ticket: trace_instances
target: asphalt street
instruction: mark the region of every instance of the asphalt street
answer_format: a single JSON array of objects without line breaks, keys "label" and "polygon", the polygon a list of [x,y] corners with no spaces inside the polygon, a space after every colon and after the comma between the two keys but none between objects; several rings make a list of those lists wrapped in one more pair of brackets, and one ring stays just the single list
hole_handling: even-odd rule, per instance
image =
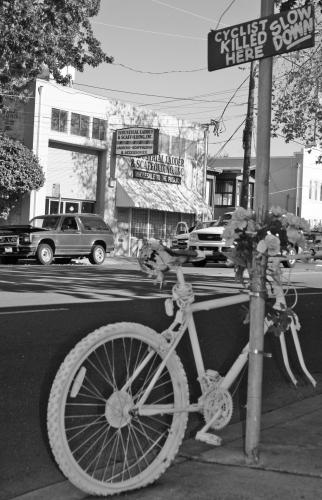
[{"label": "asphalt street", "polygon": [[[163,300],[169,294],[175,275],[169,275],[168,281],[161,290],[139,271],[136,262],[112,260],[100,268],[86,265],[51,266],[47,268],[35,265],[1,266],[0,316],[1,334],[0,374],[2,383],[0,441],[1,487],[0,500],[8,500],[29,491],[62,481],[63,477],[53,460],[48,444],[46,430],[46,408],[50,386],[57,369],[67,353],[77,341],[101,325],[125,320],[147,324],[159,332],[170,322],[163,309]],[[230,307],[228,314],[220,311],[198,314],[197,323],[201,332],[200,340],[207,367],[214,367],[223,374],[247,341],[248,329],[242,325],[243,312],[239,306]],[[300,294],[297,309],[302,324],[301,345],[310,370],[314,373],[319,372],[321,364],[322,341],[320,330],[316,328],[322,319],[321,302],[322,268],[318,262],[310,265],[302,264],[292,271],[292,282],[296,283]],[[306,397],[313,391],[300,379],[299,389],[294,388],[283,371],[277,339],[269,339],[267,347],[274,353],[273,360],[264,360],[263,406],[268,408]],[[233,277],[233,271],[219,266],[210,266],[203,270],[186,266],[185,272],[189,281],[193,282],[197,298],[205,295],[216,296],[236,293],[236,284]],[[191,350],[187,338],[178,349],[188,373],[190,392],[194,400],[198,397],[198,387],[195,381]],[[244,375],[235,394],[235,421],[243,418],[245,411],[246,384]],[[190,420],[187,437],[191,436],[200,424],[198,417]],[[277,388],[285,387],[282,402]]]}]

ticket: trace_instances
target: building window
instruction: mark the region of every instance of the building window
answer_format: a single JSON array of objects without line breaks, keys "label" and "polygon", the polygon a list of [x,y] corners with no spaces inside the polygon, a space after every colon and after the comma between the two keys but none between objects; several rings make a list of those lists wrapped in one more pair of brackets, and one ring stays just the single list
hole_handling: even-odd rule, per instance
[{"label": "building window", "polygon": [[72,113],[71,116],[71,133],[75,135],[83,136],[84,137],[88,137],[89,135],[89,116]]},{"label": "building window", "polygon": [[320,189],[320,201],[322,201],[322,184],[321,182]]},{"label": "building window", "polygon": [[159,153],[162,154],[169,154],[170,148],[170,139],[168,135],[160,133],[159,136]]},{"label": "building window", "polygon": [[211,207],[213,207],[213,192],[214,178],[212,177],[207,177],[206,182],[206,203]]},{"label": "building window", "polygon": [[95,202],[93,201],[64,200],[60,199],[55,199],[47,197],[46,199],[45,212],[47,214],[70,213],[95,213]]},{"label": "building window", "polygon": [[309,185],[309,199],[312,199],[312,180],[310,180]]},{"label": "building window", "polygon": [[106,141],[106,120],[99,119],[97,118],[93,118],[92,133],[92,138],[104,141],[105,139]]},{"label": "building window", "polygon": [[234,182],[232,181],[225,181],[217,180],[216,184],[215,199],[215,205],[218,206],[233,206],[233,200]]},{"label": "building window", "polygon": [[51,129],[60,132],[67,132],[67,121],[68,115],[67,111],[61,110],[56,108],[52,108],[51,121]]},{"label": "building window", "polygon": [[[249,183],[248,186],[248,201],[247,208],[253,208],[254,200],[254,183]],[[237,187],[237,189],[236,204],[239,206],[241,203],[242,183],[243,182],[238,180]]]},{"label": "building window", "polygon": [[197,141],[193,141],[186,139],[186,146],[185,151],[187,156],[190,158],[196,159],[197,155]]},{"label": "building window", "polygon": [[180,158],[185,156],[185,146],[186,148],[185,139],[182,137],[176,136],[172,136],[171,143],[171,155]]}]

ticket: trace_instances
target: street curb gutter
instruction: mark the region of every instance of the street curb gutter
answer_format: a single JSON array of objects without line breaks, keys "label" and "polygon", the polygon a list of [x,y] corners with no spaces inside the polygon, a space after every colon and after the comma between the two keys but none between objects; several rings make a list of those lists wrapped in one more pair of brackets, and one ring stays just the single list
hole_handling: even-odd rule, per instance
[{"label": "street curb gutter", "polygon": [[[279,409],[268,412],[262,415],[261,440],[258,464],[250,463],[244,453],[244,422],[238,422],[229,426],[222,431],[223,447],[214,448],[190,439],[184,443],[180,451],[180,456],[187,459],[220,465],[244,467],[267,471],[284,473],[309,477],[322,478],[322,450],[318,435],[312,438],[312,429],[320,424],[322,417],[322,395],[320,394],[291,404]],[[306,435],[307,439],[302,437]]]},{"label": "street curb gutter", "polygon": [[[281,443],[280,444],[265,442],[265,432],[272,433],[280,426],[289,422],[299,421],[309,416],[321,422],[322,406],[322,394],[320,394],[262,414],[262,432],[264,441],[259,463],[255,465],[247,463],[243,451],[242,431],[244,423],[240,422],[230,425],[221,432],[224,444],[221,448],[214,448],[191,439],[186,440],[181,447],[178,457],[174,462],[174,466],[178,463],[188,460],[235,467],[245,467],[260,470],[311,477],[322,478],[322,467],[317,467],[313,470],[309,460],[310,456],[314,450],[312,446],[304,448],[299,445],[296,455],[294,446]],[[69,481],[65,480],[13,498],[10,500],[85,500],[89,495],[74,487]],[[297,463],[299,453],[303,455],[301,463]],[[317,447],[321,448],[318,442]],[[322,461],[322,453],[318,452],[321,456]]]}]

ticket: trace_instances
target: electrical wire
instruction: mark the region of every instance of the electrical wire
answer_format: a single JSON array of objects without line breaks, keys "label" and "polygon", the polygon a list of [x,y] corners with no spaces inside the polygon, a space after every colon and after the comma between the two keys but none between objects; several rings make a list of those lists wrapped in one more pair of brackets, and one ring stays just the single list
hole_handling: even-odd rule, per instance
[{"label": "electrical wire", "polygon": [[185,101],[204,102],[208,103],[215,102],[222,102],[217,100],[213,100],[197,99],[193,97],[183,97],[167,96],[155,94],[143,93],[131,91],[128,91],[117,89],[102,87],[86,84],[75,83],[74,85],[86,87],[93,88],[100,90],[112,91],[113,92],[129,94],[134,95],[138,95],[148,97],[154,97],[171,99],[173,101]]},{"label": "electrical wire", "polygon": [[221,22],[221,20],[223,17],[225,15],[235,2],[237,0],[232,0],[230,3],[222,13],[220,16],[214,31],[216,31],[218,27]]},{"label": "electrical wire", "polygon": [[216,159],[220,153],[225,147],[232,139],[237,132],[245,122],[246,121],[246,117],[238,126],[233,133],[227,140],[224,144],[215,154],[213,158],[214,159]]},{"label": "electrical wire", "polygon": [[208,39],[204,37],[196,37],[187,35],[183,35],[176,33],[160,32],[151,30],[147,30],[138,28],[131,27],[106,23],[97,21],[93,21],[93,24],[96,24],[114,28],[118,29],[122,29],[132,31],[145,33],[170,37],[180,38],[184,39],[199,40],[204,42]]},{"label": "electrical wire", "polygon": [[177,73],[189,73],[205,71],[207,70],[207,67],[183,70],[177,70],[157,71],[147,71],[136,69],[121,63],[117,63],[113,62],[112,65],[117,66],[119,66],[131,71],[138,73],[144,74],[159,75]]},{"label": "electrical wire", "polygon": [[[224,24],[226,23],[220,23],[221,18],[223,17],[223,13],[221,16],[219,20],[220,21],[215,20],[209,18],[193,12],[171,5],[160,0],[150,0],[154,3],[173,9],[183,13],[188,14],[197,18],[202,19],[209,22],[215,22],[226,25]],[[233,0],[232,4],[233,2],[236,0]]]}]

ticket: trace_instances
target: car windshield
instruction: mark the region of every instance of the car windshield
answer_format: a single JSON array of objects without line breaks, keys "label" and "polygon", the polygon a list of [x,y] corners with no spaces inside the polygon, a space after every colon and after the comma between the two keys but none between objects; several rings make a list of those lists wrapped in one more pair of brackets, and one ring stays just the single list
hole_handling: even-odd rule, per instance
[{"label": "car windshield", "polygon": [[195,225],[194,229],[202,229],[212,226],[215,221],[206,221],[202,222],[198,222],[196,226]]},{"label": "car windshield", "polygon": [[219,218],[217,222],[216,226],[223,226],[227,225],[230,220],[231,220],[232,216],[230,213],[227,213],[220,217]]},{"label": "car windshield", "polygon": [[52,215],[54,216],[43,216],[37,217],[31,220],[30,223],[33,227],[37,228],[41,228],[49,230],[58,228],[57,227],[59,219],[59,218],[60,217]]}]

